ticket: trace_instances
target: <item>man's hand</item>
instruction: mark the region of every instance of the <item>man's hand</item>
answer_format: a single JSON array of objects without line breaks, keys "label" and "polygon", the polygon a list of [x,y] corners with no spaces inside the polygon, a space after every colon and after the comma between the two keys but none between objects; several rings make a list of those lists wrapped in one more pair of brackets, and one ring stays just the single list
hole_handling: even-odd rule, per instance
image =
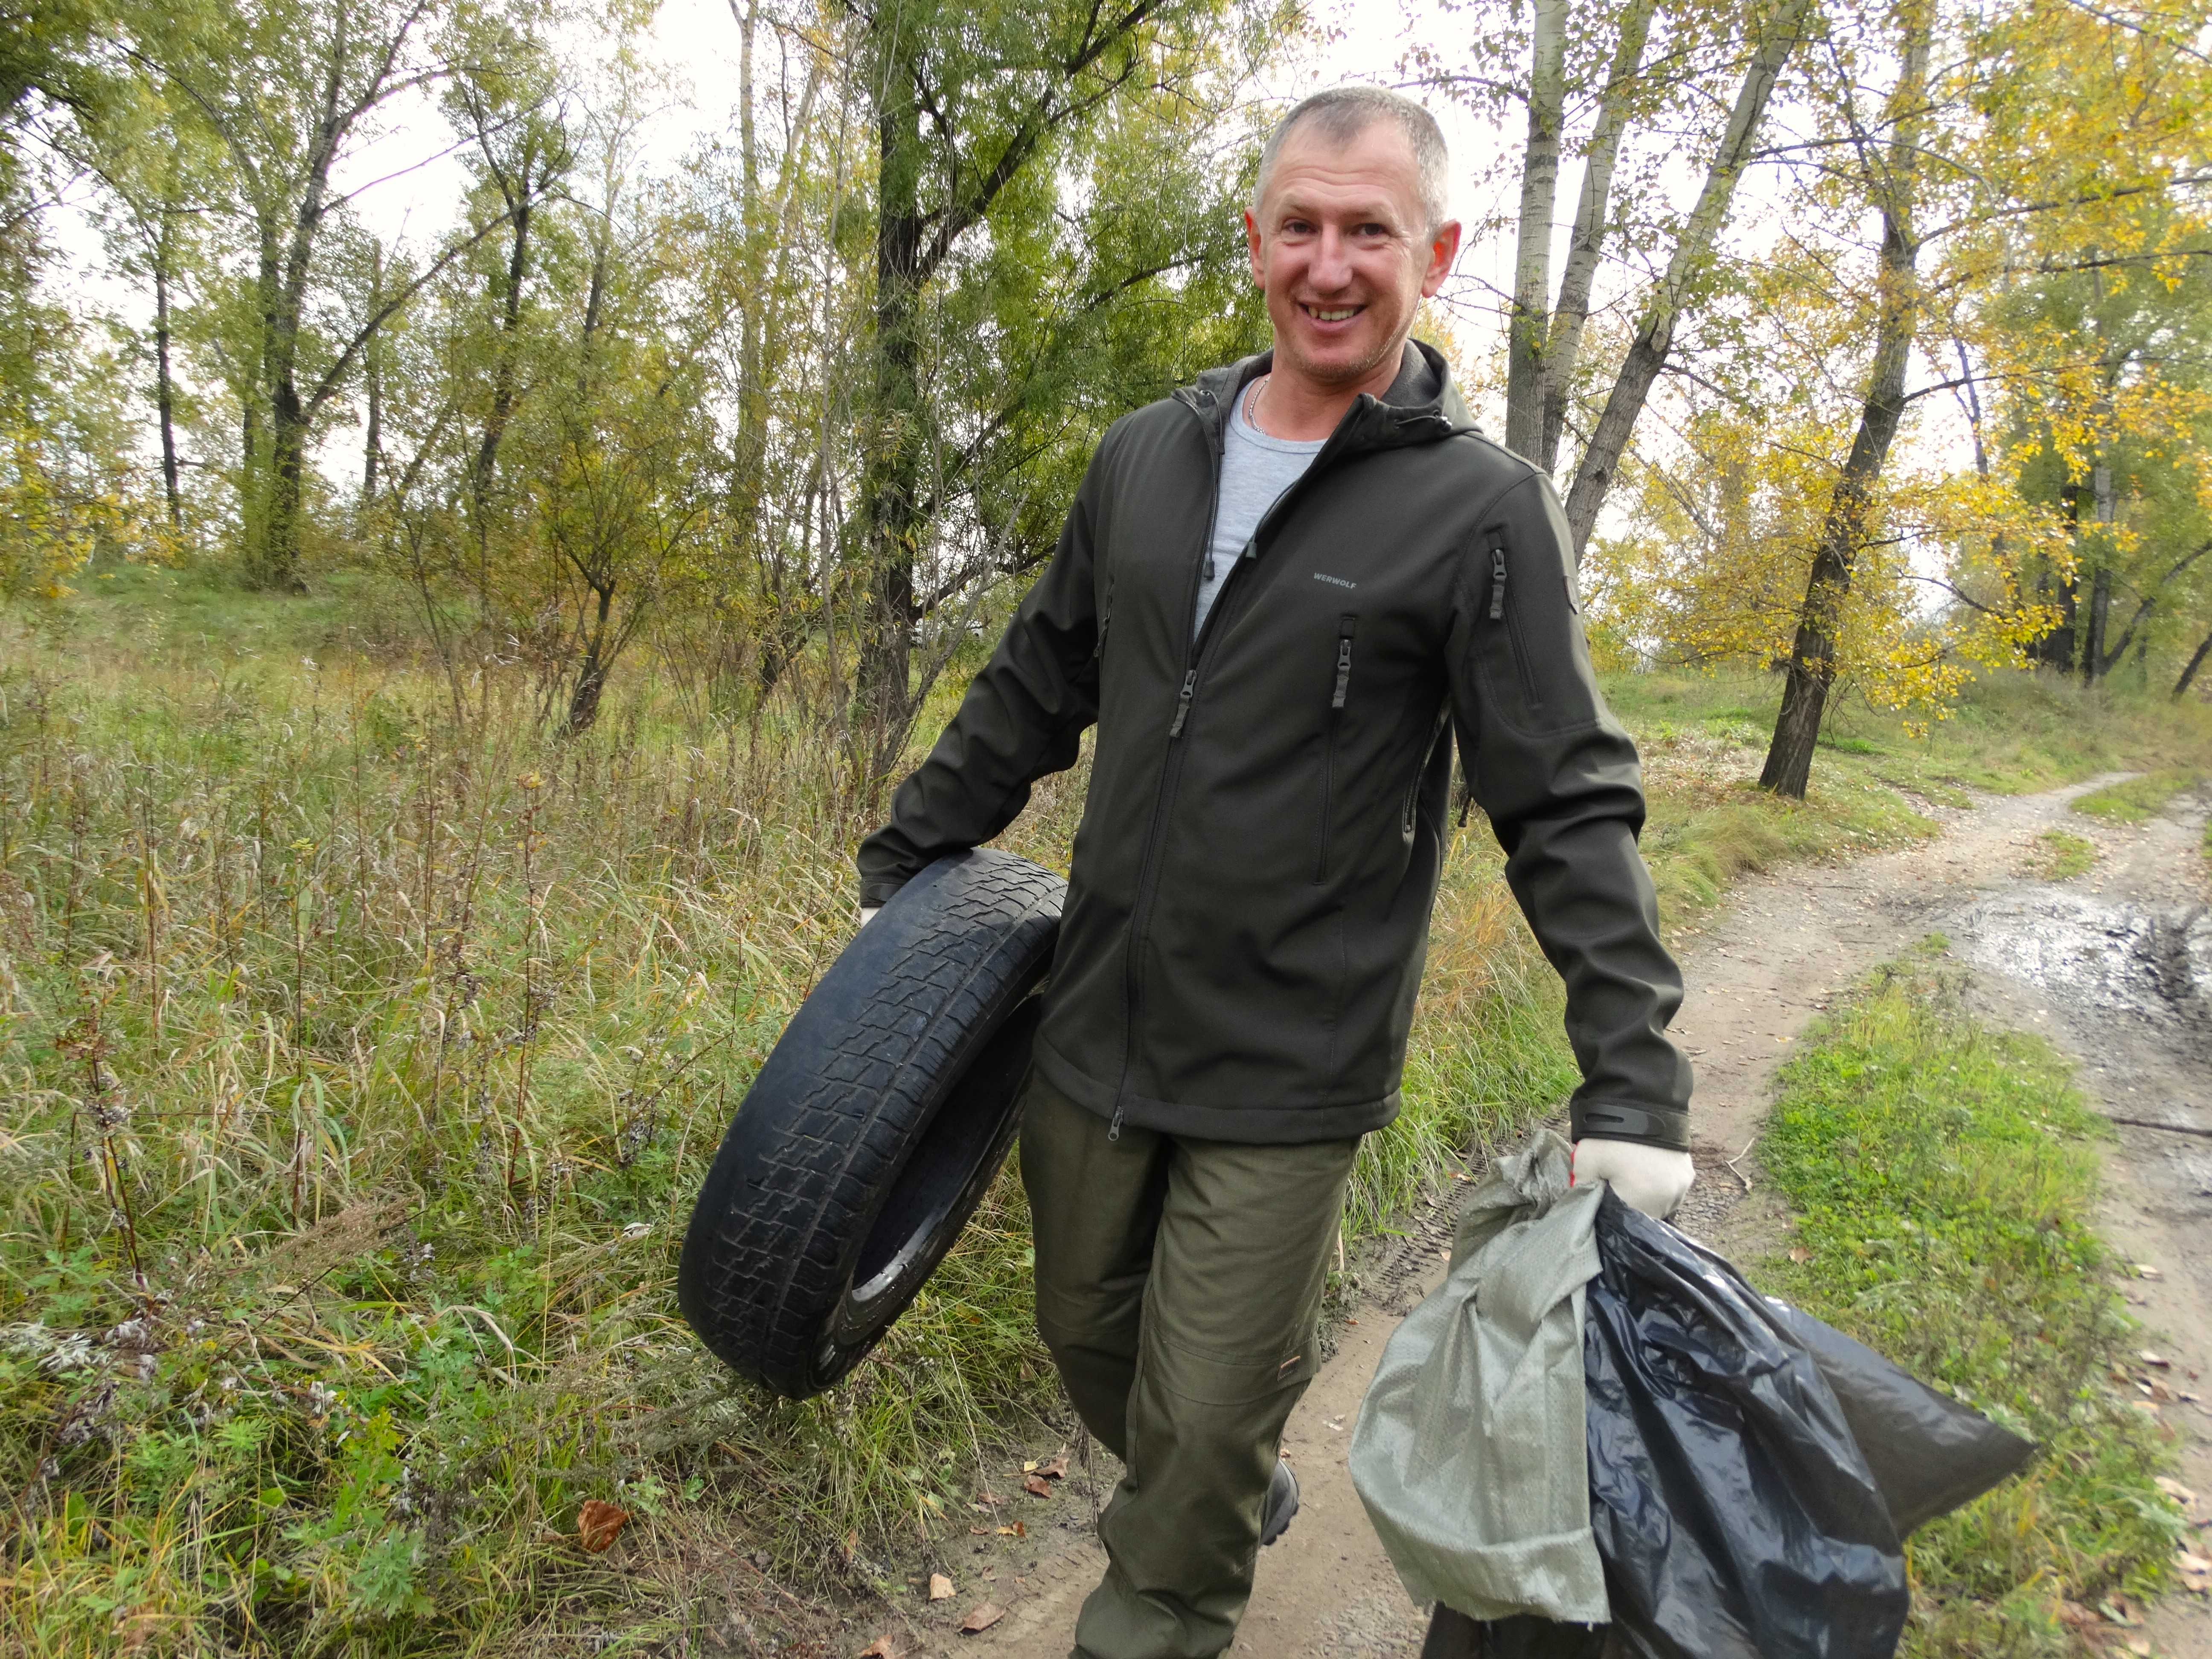
[{"label": "man's hand", "polygon": [[879,913],[881,906],[873,906],[861,905],[859,910],[859,926],[864,927]]},{"label": "man's hand", "polygon": [[1645,1143],[1592,1137],[1576,1142],[1571,1168],[1571,1185],[1601,1180],[1609,1183],[1620,1200],[1646,1214],[1662,1220],[1674,1213],[1694,1180],[1694,1167],[1689,1152],[1649,1146]]}]

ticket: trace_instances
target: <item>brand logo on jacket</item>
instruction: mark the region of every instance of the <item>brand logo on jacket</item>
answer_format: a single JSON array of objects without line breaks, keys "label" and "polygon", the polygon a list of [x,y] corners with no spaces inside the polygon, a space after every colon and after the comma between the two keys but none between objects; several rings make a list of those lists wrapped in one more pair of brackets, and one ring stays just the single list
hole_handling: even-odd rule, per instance
[{"label": "brand logo on jacket", "polygon": [[1314,574],[1315,580],[1348,590],[1356,588],[1357,582],[1331,574],[1316,571]]}]

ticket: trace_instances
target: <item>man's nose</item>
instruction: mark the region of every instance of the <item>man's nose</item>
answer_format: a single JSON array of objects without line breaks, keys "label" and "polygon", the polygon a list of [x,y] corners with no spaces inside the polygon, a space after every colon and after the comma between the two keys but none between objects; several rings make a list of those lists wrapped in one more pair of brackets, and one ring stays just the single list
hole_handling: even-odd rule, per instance
[{"label": "man's nose", "polygon": [[1348,285],[1353,273],[1349,240],[1336,228],[1323,227],[1308,270],[1309,280],[1316,288],[1327,291]]}]

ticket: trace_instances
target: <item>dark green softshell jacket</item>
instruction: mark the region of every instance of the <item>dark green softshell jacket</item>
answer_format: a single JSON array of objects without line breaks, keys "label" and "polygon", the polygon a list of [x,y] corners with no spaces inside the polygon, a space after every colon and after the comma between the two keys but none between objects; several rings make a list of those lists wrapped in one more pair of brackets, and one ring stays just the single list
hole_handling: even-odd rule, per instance
[{"label": "dark green softshell jacket", "polygon": [[1439,355],[1420,347],[1383,401],[1361,395],[1304,475],[1265,517],[1194,641],[1194,597],[1216,504],[1225,415],[1239,389],[1269,366],[1265,356],[1219,370],[1114,424],[1097,448],[1051,561],[926,762],[896,792],[890,822],[860,849],[862,904],[881,904],[933,859],[988,841],[1020,813],[1035,779],[1073,765],[1085,727],[1099,729],[1036,1062],[1054,1085],[1100,1115],[1170,1133],[1245,1143],[1292,1143],[1354,1136],[1393,1119],[1446,837],[1452,726],[1474,792],[1506,853],[1510,886],[1566,988],[1566,1028],[1584,1079],[1572,1102],[1574,1132],[1684,1147],[1691,1067],[1664,1032],[1682,997],[1679,970],[1658,939],[1653,886],[1636,847],[1645,810],[1634,744],[1601,700],[1579,622],[1569,535],[1553,489],[1533,468],[1473,431]]}]

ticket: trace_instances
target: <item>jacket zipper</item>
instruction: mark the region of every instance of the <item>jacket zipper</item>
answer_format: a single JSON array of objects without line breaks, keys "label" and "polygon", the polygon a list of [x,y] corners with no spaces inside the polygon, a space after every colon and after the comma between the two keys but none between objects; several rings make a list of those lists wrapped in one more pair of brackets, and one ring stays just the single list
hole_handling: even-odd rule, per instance
[{"label": "jacket zipper", "polygon": [[1109,568],[1105,600],[1093,654],[1094,659],[1103,663],[1103,653],[1111,623],[1115,595],[1115,574]]},{"label": "jacket zipper", "polygon": [[[1147,894],[1153,883],[1170,779],[1178,752],[1172,745],[1182,731],[1196,685],[1197,659],[1206,630],[1202,629],[1188,653],[1186,672],[1169,732],[1170,750],[1160,772],[1125,949],[1125,1060],[1107,1135],[1109,1143],[1118,1143],[1124,1120],[1129,1075],[1133,1065],[1140,1022],[1141,991],[1137,922],[1139,912],[1148,912]],[[1208,441],[1212,466],[1212,495],[1200,551],[1210,549],[1214,521],[1218,514],[1222,463],[1221,431],[1206,412],[1218,404],[1212,392],[1194,389],[1188,400],[1176,394],[1201,422]],[[1194,614],[1200,577],[1199,561],[1191,563],[1192,580],[1180,616],[1186,620]],[[1209,624],[1220,609],[1224,593],[1218,592],[1208,615]]]},{"label": "jacket zipper", "polygon": [[1504,547],[1494,545],[1492,550],[1492,586],[1489,616],[1493,622],[1503,618],[1506,624],[1511,653],[1527,704],[1533,710],[1543,707],[1528,660],[1528,654],[1516,608],[1507,605],[1508,569]]},{"label": "jacket zipper", "polygon": [[[1125,1056],[1123,1072],[1108,1132],[1108,1141],[1117,1143],[1124,1119],[1129,1074],[1133,1066],[1141,1018],[1140,951],[1149,929],[1165,809],[1178,778],[1183,751],[1177,744],[1195,697],[1206,647],[1219,631],[1242,568],[1257,559],[1259,538],[1334,459],[1335,441],[1346,428],[1343,421],[1298,479],[1268,509],[1218,591],[1205,622],[1191,641],[1176,712],[1168,731],[1169,752],[1163,764],[1125,945]],[[1189,398],[1175,394],[1203,423],[1211,453],[1213,487],[1199,558],[1190,562],[1191,581],[1181,616],[1194,616],[1201,560],[1212,545],[1214,520],[1218,519],[1223,456],[1221,428],[1206,411],[1219,406],[1212,392],[1194,389]]]},{"label": "jacket zipper", "polygon": [[[1429,763],[1425,758],[1401,803],[1401,836],[1409,840],[1413,833],[1420,791],[1426,776]],[[1425,756],[1432,757],[1437,743],[1442,737],[1449,717],[1449,702],[1440,709],[1432,725],[1429,740],[1424,750]]]},{"label": "jacket zipper", "polygon": [[1348,614],[1340,617],[1334,679],[1324,736],[1324,767],[1319,843],[1314,885],[1322,884],[1327,878],[1334,792],[1334,778],[1339,720],[1346,702],[1352,662],[1352,647],[1356,628],[1357,616]]}]

